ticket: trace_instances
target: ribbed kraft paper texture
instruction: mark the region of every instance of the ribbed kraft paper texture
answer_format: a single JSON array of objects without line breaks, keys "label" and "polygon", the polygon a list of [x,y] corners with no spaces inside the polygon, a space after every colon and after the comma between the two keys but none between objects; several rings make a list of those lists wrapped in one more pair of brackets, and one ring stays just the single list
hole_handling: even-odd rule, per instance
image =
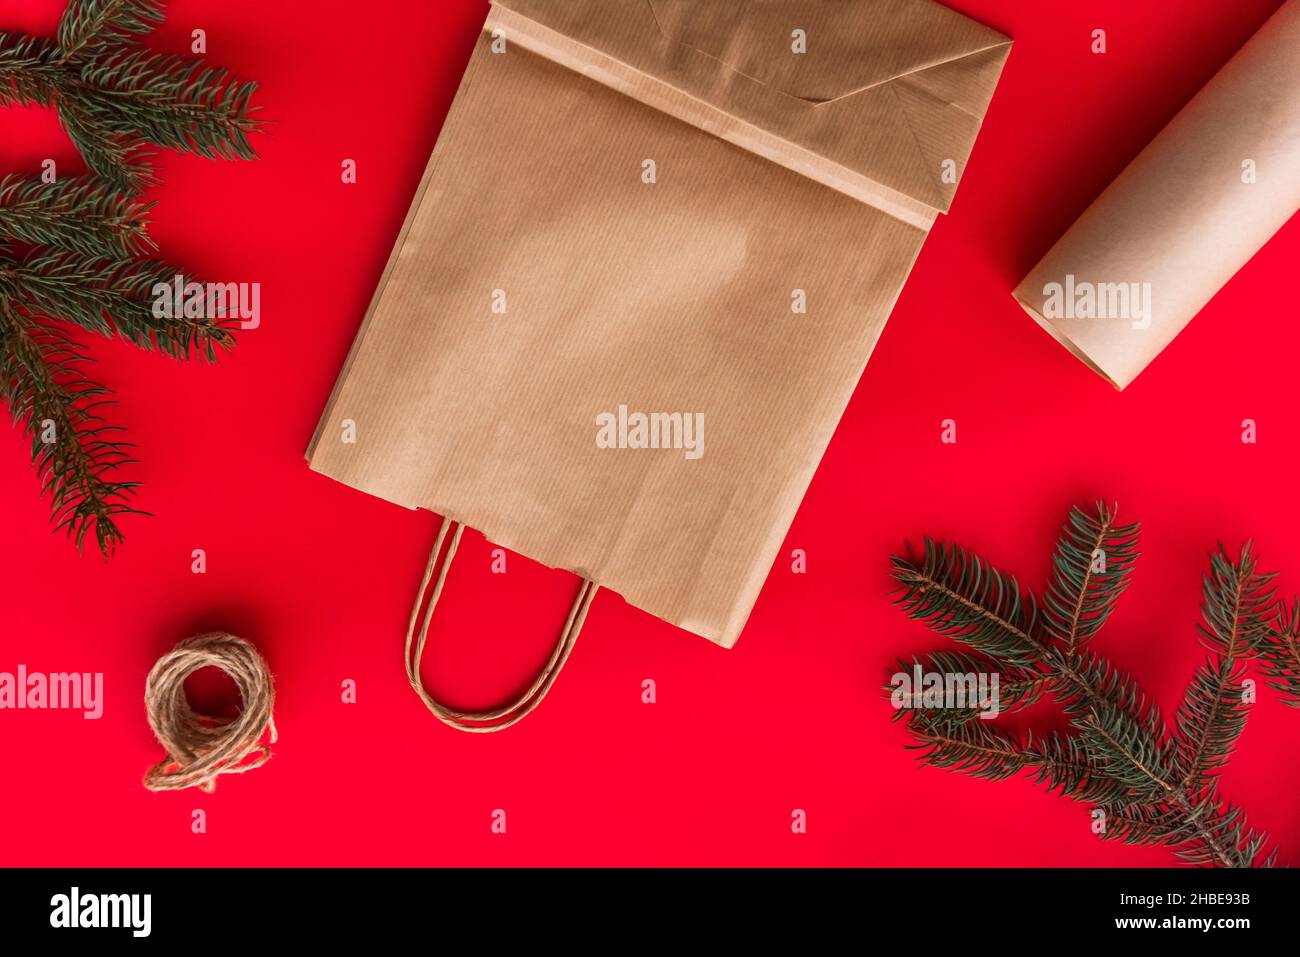
[{"label": "ribbed kraft paper texture", "polygon": [[[1013,293],[1029,314],[1090,368],[1119,389],[1127,387],[1211,299],[1300,208],[1300,0],[1289,0],[1173,119],[1039,262]],[[1234,331],[1224,328],[1225,342]]]},{"label": "ribbed kraft paper texture", "polygon": [[[729,648],[736,641],[815,469],[928,231],[704,129],[578,68],[575,51],[588,50],[591,63],[608,67],[610,53],[563,42],[563,63],[530,48],[566,23],[529,25],[533,44],[506,42],[506,52],[493,52],[496,12],[485,28],[397,245],[308,453],[311,467],[372,494],[453,517],[525,556],[593,579],[643,609]],[[626,410],[703,415],[703,455],[692,460],[682,448],[598,448],[597,416]],[[980,64],[972,63],[976,102],[981,115],[991,87]],[[938,184],[943,170],[915,152],[915,134],[904,127],[913,154]],[[653,22],[647,49],[674,54]],[[688,95],[654,78],[655,100]],[[792,311],[797,289],[806,295],[807,313]],[[656,183],[642,181],[647,159],[655,161]],[[897,150],[892,126],[878,148]]]}]

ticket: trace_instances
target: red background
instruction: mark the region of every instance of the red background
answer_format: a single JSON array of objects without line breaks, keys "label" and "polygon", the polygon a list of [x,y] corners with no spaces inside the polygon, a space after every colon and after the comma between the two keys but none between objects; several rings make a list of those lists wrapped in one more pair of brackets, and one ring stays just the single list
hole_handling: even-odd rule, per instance
[{"label": "red background", "polygon": [[[806,576],[778,560],[738,647],[728,653],[601,593],[569,666],[537,714],[500,736],[461,736],[437,724],[407,687],[400,661],[404,620],[438,522],[311,474],[302,454],[388,255],[486,12],[486,2],[175,0],[153,46],[185,52],[192,28],[207,30],[210,59],[262,83],[259,161],[219,163],[167,153],[152,231],[166,257],[212,279],[261,282],[263,323],[217,366],[174,362],[116,342],[95,341],[96,375],[121,393],[114,415],[140,444],[143,518],[126,520],[127,543],[111,563],[51,536],[23,437],[0,429],[0,494],[5,504],[0,570],[0,669],[105,671],[106,715],[97,723],[70,712],[0,711],[0,862],[15,864],[621,864],[1146,865],[1171,863],[1171,852],[1100,843],[1089,831],[1088,809],[1017,779],[993,784],[917,765],[878,690],[888,662],[940,642],[888,605],[887,555],[924,533],[963,541],[1038,588],[1067,506],[1105,496],[1146,527],[1134,585],[1096,644],[1172,711],[1201,653],[1194,632],[1206,551],[1252,537],[1287,589],[1300,588],[1300,500],[1294,490],[1297,222],[1285,228],[1126,393],[1115,393],[1026,318],[1009,291],[1089,202],[1278,5],[1272,1],[1154,3],[961,0],[953,5],[1015,38],[1015,46],[951,212],[936,225],[783,547],[807,550]],[[256,642],[277,673],[280,743],[266,768],[221,781],[215,793],[147,793],[139,781],[160,752],[145,721],[141,689],[152,662],[184,636],[220,627]],[[489,545],[467,535],[439,614],[425,675],[435,692],[469,706],[493,702],[526,680],[548,649],[577,585],[573,576],[512,556],[508,575],[489,574]],[[1222,789],[1283,846],[1282,863],[1300,865],[1300,716],[1263,691]],[[80,164],[48,110],[6,111],[0,172],[34,172],[46,156],[69,172]],[[0,29],[53,34],[62,0],[0,0]],[[958,444],[940,444],[940,420],[958,421]],[[1090,53],[1090,31],[1107,29],[1109,53]],[[1241,443],[1242,419],[1258,421],[1258,445]],[[340,183],[342,159],[358,161],[359,182]],[[208,574],[191,574],[192,549],[207,550]],[[192,809],[207,810],[208,833],[190,833]],[[641,704],[642,679],[657,681],[658,703]],[[808,834],[791,833],[792,809],[807,811]],[[356,679],[358,703],[341,703],[341,681]],[[507,835],[488,828],[495,808],[507,811]]]}]

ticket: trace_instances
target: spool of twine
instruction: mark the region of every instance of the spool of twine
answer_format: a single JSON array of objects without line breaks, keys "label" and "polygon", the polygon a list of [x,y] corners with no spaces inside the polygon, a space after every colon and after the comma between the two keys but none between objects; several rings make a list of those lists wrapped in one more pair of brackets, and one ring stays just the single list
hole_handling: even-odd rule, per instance
[{"label": "spool of twine", "polygon": [[[145,694],[148,722],[168,756],[148,771],[143,781],[146,788],[156,791],[196,787],[213,792],[218,775],[245,772],[261,766],[272,756],[269,747],[260,743],[265,733],[271,745],[278,737],[273,719],[274,683],[266,662],[250,642],[225,633],[211,633],[187,639],[157,661],[147,679]],[[244,706],[232,721],[195,713],[185,693],[185,680],[192,674],[208,666],[220,669],[234,679]]]}]

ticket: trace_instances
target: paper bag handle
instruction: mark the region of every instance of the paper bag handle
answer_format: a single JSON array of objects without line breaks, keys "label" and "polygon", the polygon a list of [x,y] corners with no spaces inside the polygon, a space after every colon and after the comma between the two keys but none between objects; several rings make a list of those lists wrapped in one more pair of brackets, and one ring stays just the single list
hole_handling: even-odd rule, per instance
[{"label": "paper bag handle", "polygon": [[[425,688],[420,676],[420,666],[431,620],[464,529],[463,525],[446,517],[443,522],[434,545],[412,612],[405,643],[405,662],[408,678],[414,690],[432,713],[442,722],[458,730],[473,733],[487,733],[503,730],[522,720],[541,703],[569,657],[599,586],[589,579],[584,579],[550,659],[526,691],[511,702],[488,711],[457,711],[438,701]],[[431,580],[434,584],[422,621],[419,613]],[[454,527],[454,533],[445,554],[441,555],[447,534]],[[419,623],[418,641],[415,635]]]}]

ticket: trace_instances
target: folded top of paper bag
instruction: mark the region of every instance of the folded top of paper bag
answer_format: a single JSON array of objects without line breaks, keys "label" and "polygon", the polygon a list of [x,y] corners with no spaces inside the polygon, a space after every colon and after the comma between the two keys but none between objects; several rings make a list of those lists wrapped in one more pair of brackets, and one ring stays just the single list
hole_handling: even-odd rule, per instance
[{"label": "folded top of paper bag", "polygon": [[[507,38],[686,121],[924,228],[951,204],[961,164],[968,155],[1012,42],[1005,36],[930,0],[874,0],[870,3],[803,0],[494,0],[493,24]],[[948,162],[953,175],[935,175]]]}]

